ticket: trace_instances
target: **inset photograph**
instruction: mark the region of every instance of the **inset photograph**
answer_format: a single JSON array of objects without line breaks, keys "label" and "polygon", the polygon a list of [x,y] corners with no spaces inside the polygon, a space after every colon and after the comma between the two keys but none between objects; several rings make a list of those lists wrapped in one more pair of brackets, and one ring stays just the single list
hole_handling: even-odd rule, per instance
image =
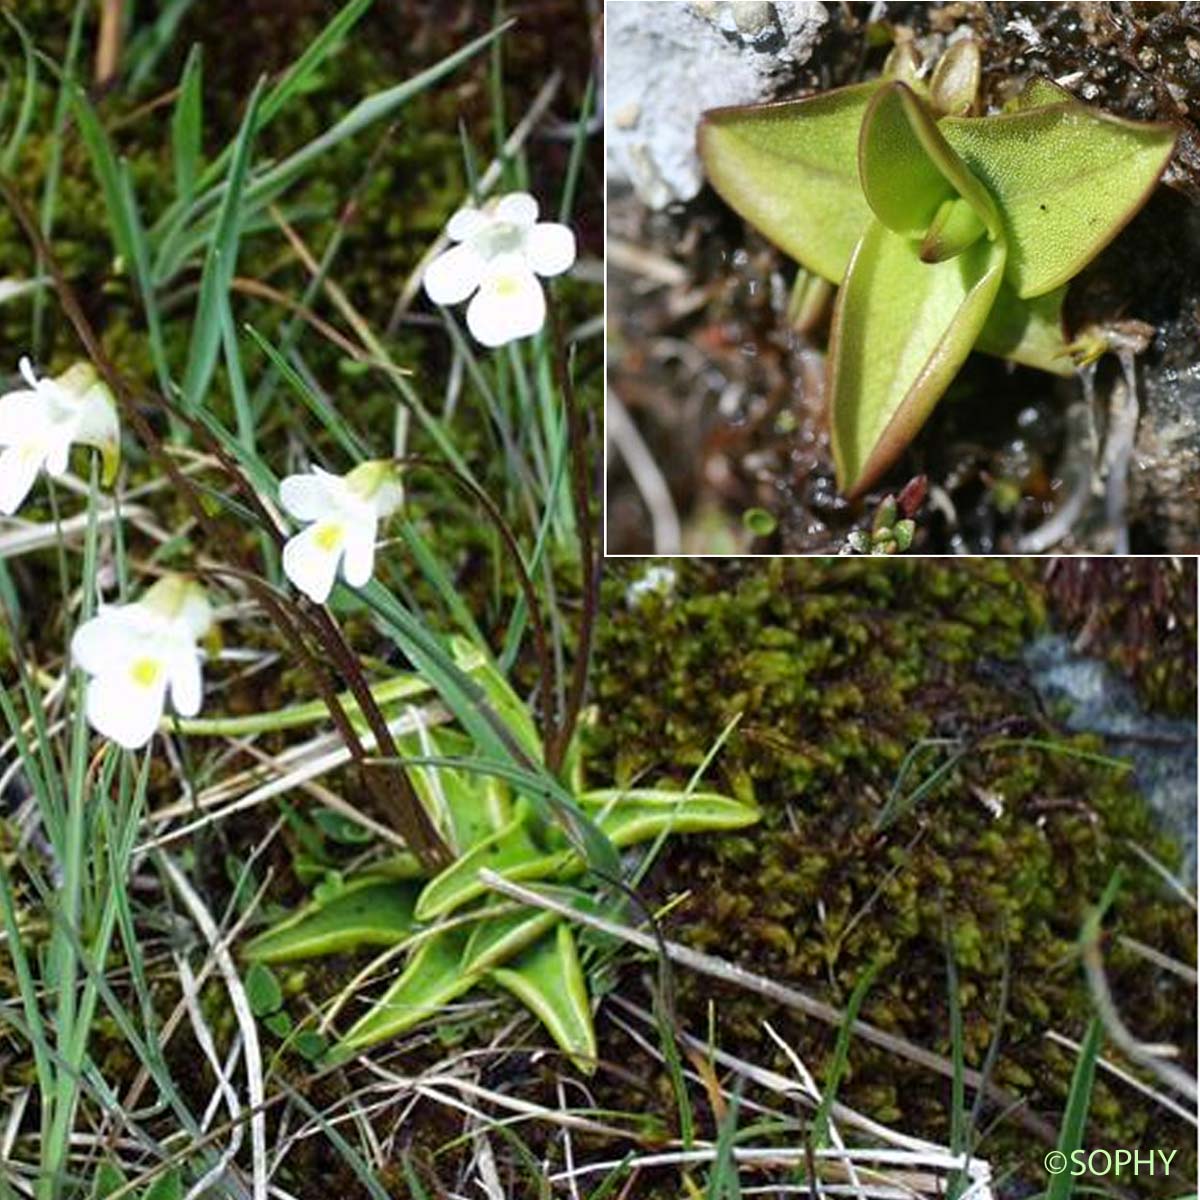
[{"label": "inset photograph", "polygon": [[1200,17],[1189,5],[752,3],[624,0],[606,8],[608,346],[605,541],[609,554],[1194,553],[1200,535]]}]

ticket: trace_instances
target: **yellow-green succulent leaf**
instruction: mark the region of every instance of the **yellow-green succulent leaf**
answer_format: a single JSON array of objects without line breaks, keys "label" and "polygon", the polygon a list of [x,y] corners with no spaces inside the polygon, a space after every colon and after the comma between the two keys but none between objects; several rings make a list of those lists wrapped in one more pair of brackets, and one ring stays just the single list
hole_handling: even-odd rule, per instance
[{"label": "yellow-green succulent leaf", "polygon": [[528,708],[491,660],[481,655],[478,649],[467,639],[457,636],[451,639],[451,649],[457,663],[463,670],[468,672],[484,693],[489,705],[502,720],[515,740],[534,762],[542,762],[543,750],[536,726]]},{"label": "yellow-green succulent leaf", "polygon": [[987,319],[976,341],[974,349],[1065,377],[1074,374],[1074,364],[1064,332],[1062,308],[1067,289],[1065,284],[1048,293],[1026,300],[1020,299],[1007,281],[1003,281]]},{"label": "yellow-green succulent leaf", "polygon": [[526,816],[522,812],[510,824],[457,859],[426,884],[416,905],[416,915],[420,921],[429,921],[454,910],[484,894],[488,888],[479,880],[479,871],[485,867],[512,881],[543,879],[558,874],[570,859],[580,860],[571,850],[552,845],[548,847],[535,840]]},{"label": "yellow-green succulent leaf", "polygon": [[545,936],[521,955],[511,966],[493,970],[490,977],[511,992],[539,1018],[554,1040],[567,1054],[577,1069],[586,1074],[593,1073],[596,1063],[596,1043],[590,1003],[571,928],[566,924],[559,924],[553,935]]},{"label": "yellow-green succulent leaf", "polygon": [[914,437],[969,352],[985,322],[1001,282],[1005,256],[1004,241],[980,241],[955,258],[934,265],[921,262],[917,244],[876,221],[869,225],[853,257],[835,312],[829,354],[833,451],[841,490],[852,497],[863,493],[881,476]]},{"label": "yellow-green succulent leaf", "polygon": [[441,751],[434,741],[430,730],[426,729],[422,733],[414,732],[396,737],[397,752],[407,761],[406,773],[423,807],[437,826],[445,833],[450,822],[450,816],[444,794],[444,781],[456,773],[451,769],[437,767],[412,760],[427,756],[440,755]]},{"label": "yellow-green succulent leaf", "polygon": [[794,259],[831,282],[840,283],[851,254],[870,215],[858,179],[856,156],[860,127],[867,104],[880,85],[875,81],[826,92],[807,99],[744,107],[716,108],[705,113],[698,129],[698,146],[708,179],[726,203]]},{"label": "yellow-green succulent leaf", "polygon": [[981,75],[981,55],[978,43],[971,39],[963,39],[948,47],[935,66],[929,82],[929,100],[935,111],[943,115],[965,115],[973,109],[978,98]]},{"label": "yellow-green succulent leaf", "polygon": [[925,93],[926,85],[920,76],[921,61],[910,39],[896,42],[889,52],[881,72],[881,78],[885,80],[898,80],[905,83],[919,94]]},{"label": "yellow-green succulent leaf", "polygon": [[955,195],[954,189],[922,145],[913,126],[904,97],[914,95],[903,83],[896,82],[879,88],[864,114],[857,151],[861,188],[874,215],[890,230],[911,238],[922,237],[933,221],[942,203]]},{"label": "yellow-green succulent leaf", "polygon": [[862,190],[875,216],[892,231],[914,238],[923,237],[944,201],[958,194],[972,206],[993,238],[999,236],[1001,224],[994,200],[940,132],[939,125],[919,97],[902,82],[885,83],[870,102],[864,115],[858,150],[858,162]]},{"label": "yellow-green succulent leaf", "polygon": [[479,922],[472,930],[462,960],[462,969],[480,972],[501,966],[550,931],[560,919],[558,914],[534,908],[514,908],[504,903],[501,915],[489,916],[485,909]]},{"label": "yellow-green succulent leaf", "polygon": [[287,919],[257,935],[244,948],[244,957],[257,962],[285,962],[349,951],[364,946],[387,946],[399,944],[411,935],[415,927],[414,911],[421,884],[383,879],[366,878],[346,885],[331,898],[313,900]]},{"label": "yellow-green succulent leaf", "polygon": [[984,236],[986,228],[972,206],[961,197],[955,196],[942,203],[920,246],[919,255],[923,262],[936,263],[955,257]]},{"label": "yellow-green succulent leaf", "polygon": [[407,851],[400,851],[372,864],[369,873],[370,877],[391,880],[415,880],[427,878],[427,871],[415,854]]},{"label": "yellow-green succulent leaf", "polygon": [[[318,724],[329,721],[329,709],[323,698],[270,711],[228,717],[194,718],[173,719],[171,726],[186,735],[215,736],[236,736],[266,731],[275,731]],[[371,692],[382,711],[390,718],[398,716],[402,708],[408,707],[414,698],[430,692],[433,686],[423,677],[413,674],[395,674],[383,681],[372,685]],[[365,729],[365,724],[352,693],[348,691],[339,694],[338,698],[354,725]]]},{"label": "yellow-green succulent leaf", "polygon": [[761,818],[758,810],[733,798],[715,793],[699,792],[685,793],[667,789],[600,789],[580,795],[581,804],[596,815],[599,824],[615,845],[622,847],[653,838],[664,832],[681,834],[738,829],[755,823]]},{"label": "yellow-green succulent leaf", "polygon": [[1069,91],[1048,78],[1040,76],[1032,76],[1020,93],[1005,104],[1003,112],[1020,111],[1067,102],[1074,102],[1075,98]]},{"label": "yellow-green succulent leaf", "polygon": [[581,711],[572,737],[564,755],[561,775],[569,792],[577,797],[585,788],[584,740],[589,730],[596,726],[599,716],[599,711],[597,705],[589,705]]},{"label": "yellow-green succulent leaf", "polygon": [[456,927],[435,932],[419,945],[408,961],[403,972],[387,991],[341,1039],[342,1049],[352,1051],[361,1050],[414,1027],[437,1013],[452,1001],[471,989],[480,979],[479,974],[461,970],[461,962],[468,935],[467,929]]},{"label": "yellow-green succulent leaf", "polygon": [[796,332],[807,334],[817,329],[828,317],[834,292],[834,285],[828,280],[800,265],[797,272],[789,298],[787,313],[788,322]]},{"label": "yellow-green succulent leaf", "polygon": [[[408,767],[409,776],[427,812],[432,815],[457,854],[461,854],[497,832],[512,820],[511,794],[507,784],[495,776],[439,764],[411,762]],[[464,753],[454,732],[438,729],[405,736],[397,741],[401,752],[407,758],[436,757],[453,757]]]},{"label": "yellow-green succulent leaf", "polygon": [[995,198],[1003,214],[1009,250],[1005,276],[1021,298],[1037,297],[1069,281],[1103,249],[1145,203],[1171,156],[1177,136],[1175,126],[1122,120],[1073,102],[1047,105],[981,119],[945,118],[938,126],[950,145]]}]

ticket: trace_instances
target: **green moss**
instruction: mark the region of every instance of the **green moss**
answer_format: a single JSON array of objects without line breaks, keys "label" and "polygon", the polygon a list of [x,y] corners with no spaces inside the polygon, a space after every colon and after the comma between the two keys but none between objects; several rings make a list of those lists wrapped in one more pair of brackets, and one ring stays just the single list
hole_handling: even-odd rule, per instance
[{"label": "green moss", "polygon": [[[1177,859],[1120,769],[1012,743],[1033,737],[1082,754],[1102,751],[1096,739],[1064,737],[1043,718],[1010,661],[1047,619],[1039,573],[1034,562],[808,560],[729,564],[682,563],[674,596],[647,596],[629,611],[623,588],[644,566],[621,566],[609,580],[595,687],[604,715],[595,734],[592,763],[610,762],[623,778],[682,770],[700,761],[731,718],[742,718],[714,768],[733,782],[752,780],[765,820],[736,838],[700,839],[670,851],[658,868],[659,900],[686,888],[688,898],[670,913],[668,934],[843,1005],[869,962],[887,962],[866,1000],[863,1018],[946,1055],[950,1053],[945,958],[947,939],[958,967],[968,1063],[979,1068],[990,1044],[1006,958],[1013,981],[996,1081],[1027,1096],[1033,1110],[1054,1116],[1062,1110],[1074,1059],[1044,1036],[1049,1028],[1078,1038],[1090,1010],[1075,946],[1082,920],[1119,863],[1128,874],[1109,933],[1129,935],[1186,962],[1195,962],[1195,926],[1129,848],[1136,843],[1170,864]],[[677,978],[679,1013],[690,1032],[703,1034],[714,995],[719,1045],[788,1074],[788,1062],[761,1029],[767,1018],[818,1075],[832,1052],[834,1032],[682,972]],[[944,1142],[949,1138],[949,1083],[861,1043],[855,1045],[843,1098],[871,1115]],[[1110,942],[1105,953],[1113,991],[1140,1038],[1194,1047],[1193,997],[1184,985]],[[1183,1131],[1132,1089],[1100,1076],[1088,1144],[1176,1144],[1194,1171],[1194,1149]],[[921,738],[950,738],[968,749],[956,767],[884,830],[875,825],[906,755]],[[1005,1122],[980,1149],[999,1170],[1015,1166],[1032,1184],[1045,1184],[1027,1133]],[[944,760],[945,751],[930,747],[907,778],[907,795]]]}]

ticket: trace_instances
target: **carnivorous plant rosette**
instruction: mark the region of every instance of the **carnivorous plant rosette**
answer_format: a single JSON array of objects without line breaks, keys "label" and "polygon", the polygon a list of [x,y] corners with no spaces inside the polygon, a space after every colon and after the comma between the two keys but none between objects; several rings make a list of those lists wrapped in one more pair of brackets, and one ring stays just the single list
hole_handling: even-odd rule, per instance
[{"label": "carnivorous plant rosette", "polygon": [[948,49],[926,84],[918,77],[910,54],[894,50],[883,78],[795,101],[711,110],[699,126],[699,147],[709,180],[726,202],[807,270],[840,286],[829,344],[827,372],[833,450],[839,486],[851,498],[869,489],[909,445],[972,348],[1065,376],[1073,372],[1073,350],[1063,330],[1062,305],[1068,283],[1105,247],[1144,204],[1171,156],[1177,135],[1173,126],[1120,119],[1088,107],[1051,82],[1037,77],[997,115],[975,116],[981,57],[975,44],[965,40]]},{"label": "carnivorous plant rosette", "polygon": [[[573,930],[556,912],[509,902],[489,891],[481,870],[547,890],[574,908],[595,909],[599,903],[594,882],[585,887],[587,864],[559,826],[542,818],[527,798],[500,776],[471,769],[465,757],[471,741],[452,728],[440,727],[409,736],[401,742],[415,788],[455,854],[455,860],[431,878],[408,852],[380,862],[353,877],[319,887],[311,903],[251,940],[244,953],[258,963],[286,962],[365,947],[408,949],[404,966],[389,987],[356,1018],[340,1039],[340,1052],[357,1052],[422,1024],[473,989],[491,984],[512,993],[535,1014],[576,1067],[588,1073],[594,1069],[597,1051],[589,996]],[[586,783],[581,734],[575,731],[561,777],[579,819],[601,832],[617,850],[670,835],[739,829],[757,822],[759,813],[751,803],[705,790],[676,791],[662,788],[591,788]],[[525,755],[541,760],[543,750],[530,712],[500,673],[464,642],[456,642],[455,655],[505,722]]]}]

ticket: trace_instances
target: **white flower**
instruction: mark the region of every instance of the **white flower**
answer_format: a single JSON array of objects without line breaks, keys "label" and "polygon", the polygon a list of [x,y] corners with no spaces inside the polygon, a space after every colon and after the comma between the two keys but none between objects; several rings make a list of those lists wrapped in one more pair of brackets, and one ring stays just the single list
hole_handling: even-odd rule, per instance
[{"label": "white flower", "polygon": [[77,629],[70,644],[73,663],[91,676],[87,689],[86,705],[88,722],[99,732],[127,749],[139,749],[151,739],[162,718],[168,694],[176,712],[185,718],[197,715],[203,695],[198,641],[211,627],[212,610],[204,591],[195,583],[179,575],[167,575],[156,583],[136,603],[102,608],[97,615]]},{"label": "white flower", "polygon": [[641,577],[630,582],[626,589],[625,597],[627,605],[632,608],[640,604],[650,595],[669,596],[674,589],[676,582],[676,572],[672,567],[655,565],[648,568]]},{"label": "white flower", "polygon": [[373,570],[378,521],[396,511],[404,496],[393,462],[375,459],[361,464],[342,477],[315,466],[310,473],[288,476],[280,485],[280,503],[296,520],[310,524],[287,541],[283,554],[283,570],[296,587],[316,603],[326,602],[340,567],[342,576],[350,586],[361,587],[370,580]]},{"label": "white flower", "polygon": [[457,304],[473,296],[467,311],[467,322],[473,336],[485,346],[493,347],[537,333],[545,322],[546,310],[545,297],[537,276],[555,276],[567,270],[576,259],[575,235],[567,226],[552,222],[537,222],[538,204],[530,194],[519,191],[491,201],[484,209],[462,208],[448,222],[447,235],[456,245],[433,260],[425,270],[423,281],[428,296],[439,305]]},{"label": "white flower", "polygon": [[112,482],[119,460],[119,424],[111,393],[90,363],[77,363],[55,379],[37,379],[28,358],[21,358],[18,369],[30,387],[0,396],[0,477],[0,514],[11,515],[21,506],[42,467],[55,478],[66,472],[71,444],[88,444],[102,451],[105,483]]}]

